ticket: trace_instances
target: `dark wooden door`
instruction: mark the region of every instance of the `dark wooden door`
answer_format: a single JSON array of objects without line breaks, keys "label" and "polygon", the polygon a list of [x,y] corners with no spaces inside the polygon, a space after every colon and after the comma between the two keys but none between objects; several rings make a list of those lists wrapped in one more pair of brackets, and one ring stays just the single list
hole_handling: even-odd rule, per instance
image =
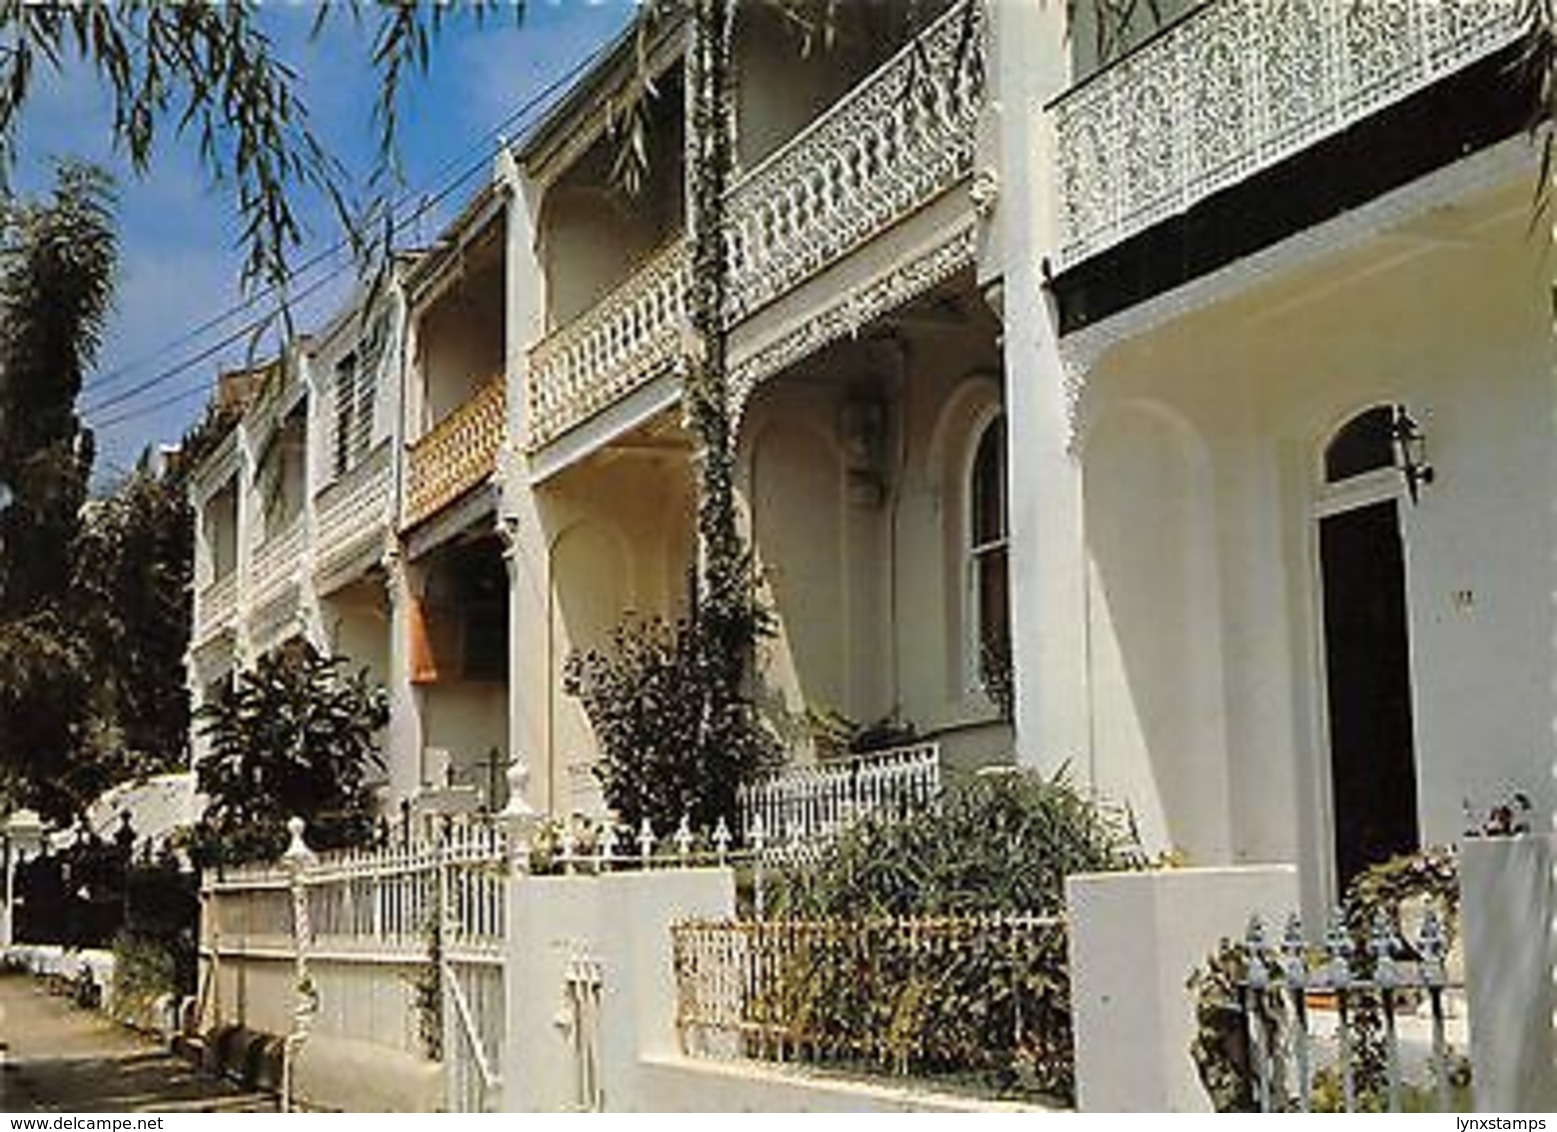
[{"label": "dark wooden door", "polygon": [[1341,889],[1363,868],[1419,847],[1419,838],[1403,549],[1395,500],[1387,500],[1326,516],[1319,521],[1334,826],[1337,879]]}]

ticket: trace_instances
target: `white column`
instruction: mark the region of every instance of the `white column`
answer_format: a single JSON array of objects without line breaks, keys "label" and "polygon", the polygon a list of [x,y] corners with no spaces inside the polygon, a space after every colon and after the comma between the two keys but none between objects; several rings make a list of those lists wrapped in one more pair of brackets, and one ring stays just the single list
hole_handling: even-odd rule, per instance
[{"label": "white column", "polygon": [[549,595],[551,587],[549,545],[540,502],[531,486],[526,451],[528,442],[527,417],[530,348],[543,336],[545,325],[545,279],[538,253],[540,189],[527,182],[507,151],[498,157],[498,179],[508,192],[507,223],[505,374],[507,379],[507,445],[502,457],[505,464],[500,523],[509,582],[509,757],[511,766],[524,767],[525,775],[510,780],[528,782],[528,804],[541,811],[553,790],[550,780],[550,717]]},{"label": "white column", "polygon": [[1017,761],[1050,769],[1066,761],[1084,767],[1090,755],[1087,665],[1086,577],[1080,468],[1070,449],[1070,420],[1056,322],[1039,265],[1053,243],[1053,147],[1043,103],[1061,88],[1068,72],[1063,4],[1028,2],[995,5],[992,96],[999,104],[1000,194],[996,218],[1003,251],[1004,354],[1011,485],[1010,554]]},{"label": "white column", "polygon": [[411,643],[410,620],[412,603],[420,593],[421,569],[404,561],[398,547],[392,546],[385,554],[383,561],[389,608],[390,640],[387,687],[390,716],[385,745],[390,800],[396,803],[414,796],[420,788],[423,741],[421,697],[411,679]]},{"label": "white column", "polygon": [[3,854],[4,878],[3,907],[0,907],[0,949],[9,948],[14,942],[14,922],[13,909],[15,889],[16,848],[9,834],[0,833],[0,854]]},{"label": "white column", "polygon": [[253,552],[257,543],[255,524],[255,479],[257,472],[253,441],[247,421],[239,421],[237,437],[239,459],[236,473],[235,500],[236,550],[234,572],[235,596],[235,667],[242,671],[254,663],[250,635],[250,593],[252,586]]},{"label": "white column", "polygon": [[327,403],[328,383],[321,381],[314,365],[314,356],[298,347],[296,357],[301,379],[306,388],[303,507],[302,511],[303,537],[300,553],[298,598],[300,624],[305,637],[315,648],[326,654],[334,651],[325,626],[322,603],[315,581],[316,552],[319,535],[318,514],[316,504],[317,493],[327,483],[325,470],[330,464],[323,451],[323,406]]}]

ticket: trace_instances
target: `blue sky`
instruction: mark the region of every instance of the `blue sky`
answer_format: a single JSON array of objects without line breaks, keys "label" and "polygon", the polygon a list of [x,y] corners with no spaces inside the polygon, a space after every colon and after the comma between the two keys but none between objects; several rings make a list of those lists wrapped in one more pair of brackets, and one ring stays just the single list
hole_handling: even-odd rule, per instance
[{"label": "blue sky", "polygon": [[[232,200],[222,186],[211,187],[198,167],[193,141],[164,136],[151,175],[137,179],[109,146],[109,99],[91,72],[70,66],[62,75],[41,78],[21,125],[17,182],[24,193],[47,187],[51,158],[80,156],[106,165],[119,177],[121,256],[116,305],[95,374],[89,376],[81,403],[84,418],[97,429],[99,481],[128,469],[146,446],[176,440],[201,411],[218,368],[243,362],[248,336],[180,372],[170,374],[268,309],[255,306],[192,338],[188,332],[243,302],[239,278],[242,261]],[[493,128],[618,32],[634,14],[631,0],[529,0],[520,21],[505,13],[490,13],[481,26],[466,15],[451,18],[433,49],[430,71],[405,83],[401,107],[400,153],[406,193],[420,198],[445,186],[456,172],[491,156]],[[301,75],[313,124],[351,170],[366,171],[371,165],[377,140],[371,114],[377,84],[367,61],[369,29],[354,30],[350,18],[335,18],[327,35],[313,42],[307,34],[315,12],[310,4],[271,3],[262,12],[280,53]],[[341,235],[323,201],[302,197],[297,202],[311,230],[296,264],[335,244]],[[327,318],[350,291],[351,271],[344,268],[295,313],[302,328]],[[404,232],[405,243],[427,242],[480,182],[471,179],[428,219]],[[126,398],[132,387],[154,381],[155,387]],[[321,269],[298,280],[304,287],[329,269]]]}]

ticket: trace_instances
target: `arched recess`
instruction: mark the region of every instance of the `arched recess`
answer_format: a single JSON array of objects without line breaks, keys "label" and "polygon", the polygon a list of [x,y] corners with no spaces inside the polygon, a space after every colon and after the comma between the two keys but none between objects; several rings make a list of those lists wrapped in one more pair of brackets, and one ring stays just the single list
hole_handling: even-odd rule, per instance
[{"label": "arched recess", "polygon": [[776,635],[763,646],[764,675],[792,712],[812,708],[855,714],[859,707],[849,702],[850,645],[847,589],[844,572],[844,486],[839,452],[833,440],[796,415],[774,413],[760,425],[751,442],[749,494],[753,543],[763,588],[776,617]]},{"label": "arched recess", "polygon": [[630,561],[627,544],[615,529],[595,521],[579,521],[566,528],[553,540],[551,552],[550,665],[547,693],[551,698],[548,760],[550,789],[549,806],[555,812],[597,812],[602,805],[598,786],[589,770],[598,750],[582,703],[563,692],[565,664],[572,653],[605,646],[633,600],[628,588]]},{"label": "arched recess", "polygon": [[1089,564],[1089,674],[1093,728],[1093,780],[1105,795],[1131,804],[1148,847],[1182,849],[1196,862],[1225,862],[1231,854],[1231,823],[1215,502],[1208,454],[1193,426],[1168,406],[1133,400],[1101,408],[1082,439],[1085,526]]},{"label": "arched recess", "polygon": [[1391,404],[1373,404],[1354,412],[1327,434],[1317,457],[1319,485],[1315,510],[1328,777],[1335,888],[1338,893],[1363,868],[1420,847],[1406,550],[1401,503],[1403,480],[1397,465],[1396,425],[1401,409]]}]

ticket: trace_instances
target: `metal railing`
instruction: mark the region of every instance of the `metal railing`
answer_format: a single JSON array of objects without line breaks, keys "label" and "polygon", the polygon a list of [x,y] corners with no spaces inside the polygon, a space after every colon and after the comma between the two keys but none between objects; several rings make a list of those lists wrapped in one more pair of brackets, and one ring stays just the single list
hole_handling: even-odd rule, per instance
[{"label": "metal railing", "polygon": [[977,120],[983,103],[984,20],[980,4],[959,3],[949,10],[730,188],[728,206],[731,247],[731,318],[738,319],[766,304],[918,210],[972,173]]},{"label": "metal railing", "polygon": [[1061,271],[1349,126],[1514,41],[1520,33],[1524,0],[1213,0],[1120,60],[1064,93],[1052,106],[1057,143],[1058,250],[1053,267]]},{"label": "metal railing", "polygon": [[316,567],[326,567],[347,556],[373,537],[387,532],[391,524],[390,505],[391,486],[390,443],[386,439],[343,475],[325,487],[317,496],[317,540]]},{"label": "metal railing", "polygon": [[195,641],[205,640],[235,623],[237,610],[237,571],[232,570],[212,582],[200,592],[197,604],[198,614],[193,634]]},{"label": "metal railing", "polygon": [[[1309,947],[1299,918],[1290,918],[1279,941],[1270,941],[1258,917],[1252,919],[1244,941],[1246,964],[1240,985],[1248,1048],[1252,1101],[1260,1111],[1310,1111],[1325,1106],[1351,1112],[1377,1108],[1395,1112],[1425,1104],[1440,1111],[1455,1111],[1456,1068],[1450,1045],[1446,998],[1451,988],[1444,962],[1449,942],[1437,914],[1429,909],[1412,944],[1383,913],[1378,915],[1360,955],[1350,931],[1337,915],[1319,948]],[[1325,1081],[1335,1094],[1322,1106],[1318,1098]],[[1426,1085],[1409,1080],[1415,1068],[1425,1068]]]},{"label": "metal railing", "polygon": [[671,363],[680,343],[690,282],[690,255],[685,238],[680,235],[580,317],[555,330],[533,348],[530,358],[528,429],[528,447],[536,449],[652,380]]},{"label": "metal railing", "polygon": [[[770,303],[968,179],[972,172],[977,122],[983,103],[984,16],[977,3],[955,5],[819,116],[732,184],[727,194],[731,281],[726,319],[732,325]],[[690,279],[690,250],[680,235],[585,313],[557,328],[533,349],[530,356],[529,447],[538,449],[666,372],[681,347]]]},{"label": "metal railing", "polygon": [[771,843],[827,839],[859,817],[879,812],[904,813],[931,805],[940,789],[940,746],[934,742],[924,742],[812,765],[791,765],[763,780],[741,788],[737,797],[741,830],[749,831],[758,826],[766,832]]},{"label": "metal railing", "polygon": [[1065,924],[1061,918],[1018,915],[970,915],[862,920],[686,920],[672,926],[677,999],[676,1023],[683,1053],[698,1058],[828,1063],[843,1068],[902,1076],[984,1076],[993,1082],[1024,1082],[1030,1090],[1065,1097],[1072,1090],[1073,1062]]},{"label": "metal railing", "polygon": [[304,550],[304,518],[300,513],[291,517],[279,531],[270,533],[254,552],[251,570],[253,599],[248,603],[251,610],[262,604],[288,583],[298,578]]},{"label": "metal railing", "polygon": [[[451,819],[419,834],[377,847],[321,854],[301,872],[307,938],[297,939],[291,875],[276,865],[230,869],[208,880],[204,893],[203,955],[210,966],[274,962],[306,949],[317,991],[318,1029],[354,1040],[403,1046],[426,1034],[427,1020],[411,1016],[419,1009],[436,1012],[437,1048],[446,1068],[449,1105],[457,1111],[487,1111],[500,1103],[502,1052],[506,1022],[503,964],[507,924],[508,843],[503,830],[494,822],[475,817]],[[404,983],[415,971],[435,972],[428,985],[436,987],[438,1002],[417,1005],[404,993],[385,997],[384,988]],[[400,1004],[402,1017],[389,1010],[391,1002]]]}]

